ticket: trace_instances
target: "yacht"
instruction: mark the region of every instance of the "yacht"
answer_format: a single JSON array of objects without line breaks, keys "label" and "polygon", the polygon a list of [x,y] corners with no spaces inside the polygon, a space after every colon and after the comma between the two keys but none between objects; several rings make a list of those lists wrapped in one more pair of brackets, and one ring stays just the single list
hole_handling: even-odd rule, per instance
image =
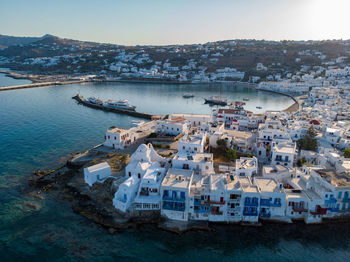
[{"label": "yacht", "polygon": [[184,93],[183,96],[183,98],[190,98],[194,97],[194,94],[190,93]]},{"label": "yacht", "polygon": [[119,101],[113,100],[108,100],[105,104],[106,107],[111,108],[121,109],[135,111],[136,106],[133,106],[129,104],[128,100],[124,99],[125,100],[117,100]]},{"label": "yacht", "polygon": [[90,97],[89,99],[88,97],[88,102],[92,103],[90,104],[103,105],[103,101],[98,98],[94,97]]},{"label": "yacht", "polygon": [[211,96],[213,97],[205,98],[204,97],[205,103],[216,105],[220,105],[225,106],[229,103],[227,103],[227,99],[223,98],[219,96]]}]

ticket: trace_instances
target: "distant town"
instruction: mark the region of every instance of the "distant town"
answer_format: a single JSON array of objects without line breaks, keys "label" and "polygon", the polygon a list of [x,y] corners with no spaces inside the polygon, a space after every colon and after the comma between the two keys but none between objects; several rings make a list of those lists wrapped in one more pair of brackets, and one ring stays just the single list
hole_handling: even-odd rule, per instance
[{"label": "distant town", "polygon": [[293,94],[307,92],[313,87],[345,84],[350,73],[350,41],[335,40],[319,41],[275,41],[253,40],[232,40],[189,45],[153,46],[124,46],[80,41],[64,39],[49,35],[38,38],[20,38],[4,36],[0,36],[0,67],[8,68],[12,71],[22,73],[16,77],[26,77],[35,82],[54,81],[100,80],[111,81],[142,81],[192,83],[204,83],[230,81],[245,83],[258,84],[261,89]]}]

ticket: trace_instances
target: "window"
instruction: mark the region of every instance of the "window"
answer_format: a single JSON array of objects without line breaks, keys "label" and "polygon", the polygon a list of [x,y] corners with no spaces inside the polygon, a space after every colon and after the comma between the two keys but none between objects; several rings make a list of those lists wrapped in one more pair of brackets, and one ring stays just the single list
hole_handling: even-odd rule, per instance
[{"label": "window", "polygon": [[139,172],[138,174],[138,178],[140,179],[141,178],[141,174]]},{"label": "window", "polygon": [[128,172],[129,177],[131,177],[131,172]]},{"label": "window", "polygon": [[338,194],[338,198],[340,199],[342,195],[342,194],[341,190]]},{"label": "window", "polygon": [[181,199],[185,199],[185,192],[180,192],[180,197]]}]

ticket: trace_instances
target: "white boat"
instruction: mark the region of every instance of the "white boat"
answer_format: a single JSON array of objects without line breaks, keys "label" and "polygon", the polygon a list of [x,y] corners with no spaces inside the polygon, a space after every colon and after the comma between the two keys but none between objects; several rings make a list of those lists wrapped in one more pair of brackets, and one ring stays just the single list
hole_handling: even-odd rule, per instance
[{"label": "white boat", "polygon": [[216,105],[221,105],[226,106],[227,104],[227,99],[223,98],[219,96],[211,96],[213,97],[205,98],[204,97],[205,103]]},{"label": "white boat", "polygon": [[183,98],[191,98],[195,96],[191,93],[184,93],[183,96]]},{"label": "white boat", "polygon": [[92,103],[90,104],[103,105],[103,101],[98,98],[94,97],[90,97],[89,99],[88,97],[88,102]]},{"label": "white boat", "polygon": [[136,106],[133,106],[129,104],[128,100],[124,99],[125,100],[108,100],[105,104],[106,107],[111,108],[121,109],[135,111]]}]

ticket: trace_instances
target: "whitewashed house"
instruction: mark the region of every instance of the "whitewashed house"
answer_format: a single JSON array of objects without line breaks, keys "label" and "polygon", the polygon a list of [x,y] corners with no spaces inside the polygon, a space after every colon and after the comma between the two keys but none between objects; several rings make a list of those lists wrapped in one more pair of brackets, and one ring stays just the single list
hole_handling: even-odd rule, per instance
[{"label": "whitewashed house", "polygon": [[159,162],[154,162],[147,170],[143,177],[141,179],[139,187],[138,193],[134,201],[134,210],[160,210],[160,188],[161,184],[166,172],[165,168],[161,166]]},{"label": "whitewashed house", "polygon": [[165,119],[167,120],[161,120],[157,121],[156,126],[156,131],[159,133],[167,135],[171,135],[176,136],[178,135],[187,133],[188,129],[188,125],[186,120],[183,118],[182,118],[178,117],[180,118],[175,118],[171,120]]},{"label": "whitewashed house", "polygon": [[189,207],[189,203],[188,201],[190,193],[190,187],[193,175],[193,170],[177,169],[170,168],[167,173],[162,183],[161,188],[161,215],[167,218],[174,220],[187,221],[188,219]]},{"label": "whitewashed house", "polygon": [[294,163],[294,159],[296,152],[296,144],[294,143],[280,143],[272,146],[271,151],[271,165],[283,165],[292,168]]},{"label": "whitewashed house", "polygon": [[254,183],[258,188],[260,192],[260,208],[259,217],[266,219],[280,219],[285,217],[286,201],[286,195],[282,183],[279,183],[275,180],[271,178],[255,178]]},{"label": "whitewashed house", "polygon": [[111,176],[111,169],[108,163],[107,162],[103,162],[103,163],[98,164],[85,168],[84,169],[84,181],[90,186],[91,186],[96,182],[101,182],[106,178],[110,176]]}]

